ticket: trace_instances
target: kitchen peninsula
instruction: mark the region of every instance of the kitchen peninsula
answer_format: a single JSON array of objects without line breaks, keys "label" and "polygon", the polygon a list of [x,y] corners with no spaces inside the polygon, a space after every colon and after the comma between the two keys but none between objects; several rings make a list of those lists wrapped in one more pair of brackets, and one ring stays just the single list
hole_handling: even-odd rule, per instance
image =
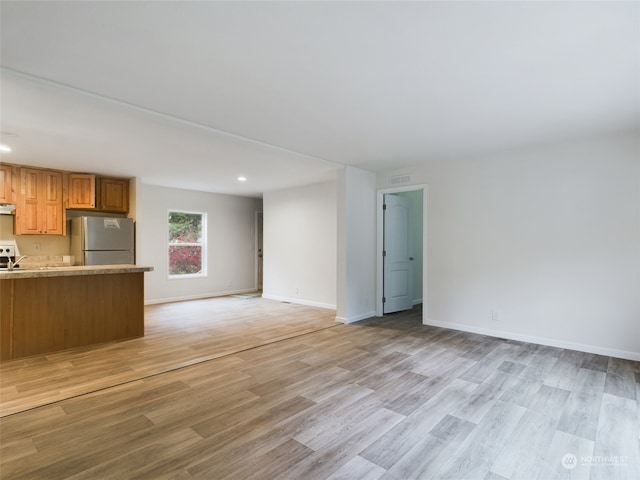
[{"label": "kitchen peninsula", "polygon": [[48,267],[0,272],[0,360],[8,360],[112,341],[144,336],[144,272],[153,271],[152,267],[129,265],[105,265],[100,266]]}]

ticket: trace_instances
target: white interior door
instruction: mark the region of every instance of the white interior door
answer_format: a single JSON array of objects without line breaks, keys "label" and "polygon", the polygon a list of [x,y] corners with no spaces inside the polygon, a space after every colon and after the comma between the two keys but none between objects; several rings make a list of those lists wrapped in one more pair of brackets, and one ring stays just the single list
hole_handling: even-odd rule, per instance
[{"label": "white interior door", "polygon": [[410,199],[394,194],[384,194],[383,271],[383,313],[390,313],[405,310],[412,309],[413,276],[410,243]]}]

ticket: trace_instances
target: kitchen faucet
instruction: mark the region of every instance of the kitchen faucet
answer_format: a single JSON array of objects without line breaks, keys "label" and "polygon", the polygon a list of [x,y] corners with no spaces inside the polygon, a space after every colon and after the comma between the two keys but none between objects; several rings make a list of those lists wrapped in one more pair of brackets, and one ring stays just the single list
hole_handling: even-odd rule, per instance
[{"label": "kitchen faucet", "polygon": [[26,257],[26,255],[22,255],[21,257],[14,261],[11,261],[10,257],[9,260],[8,258],[7,268],[9,271],[13,271],[15,266]]}]

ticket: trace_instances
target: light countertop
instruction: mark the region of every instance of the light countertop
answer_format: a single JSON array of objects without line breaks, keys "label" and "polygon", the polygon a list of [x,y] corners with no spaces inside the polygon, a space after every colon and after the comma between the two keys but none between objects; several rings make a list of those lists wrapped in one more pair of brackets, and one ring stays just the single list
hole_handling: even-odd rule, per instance
[{"label": "light countertop", "polygon": [[0,270],[0,280],[9,279],[33,278],[69,276],[89,275],[135,273],[153,271],[153,267],[136,265],[100,265],[98,266],[77,266],[20,268],[10,271],[4,269]]}]

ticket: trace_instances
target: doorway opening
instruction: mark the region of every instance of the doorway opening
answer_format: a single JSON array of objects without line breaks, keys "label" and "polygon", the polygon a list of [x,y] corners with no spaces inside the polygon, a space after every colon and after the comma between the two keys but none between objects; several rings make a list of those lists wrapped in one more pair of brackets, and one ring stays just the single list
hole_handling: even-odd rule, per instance
[{"label": "doorway opening", "polygon": [[426,185],[416,185],[412,186],[378,190],[377,207],[377,289],[376,312],[377,316],[411,309],[414,305],[423,304],[423,315],[426,315],[425,303],[427,298],[426,269]]}]

